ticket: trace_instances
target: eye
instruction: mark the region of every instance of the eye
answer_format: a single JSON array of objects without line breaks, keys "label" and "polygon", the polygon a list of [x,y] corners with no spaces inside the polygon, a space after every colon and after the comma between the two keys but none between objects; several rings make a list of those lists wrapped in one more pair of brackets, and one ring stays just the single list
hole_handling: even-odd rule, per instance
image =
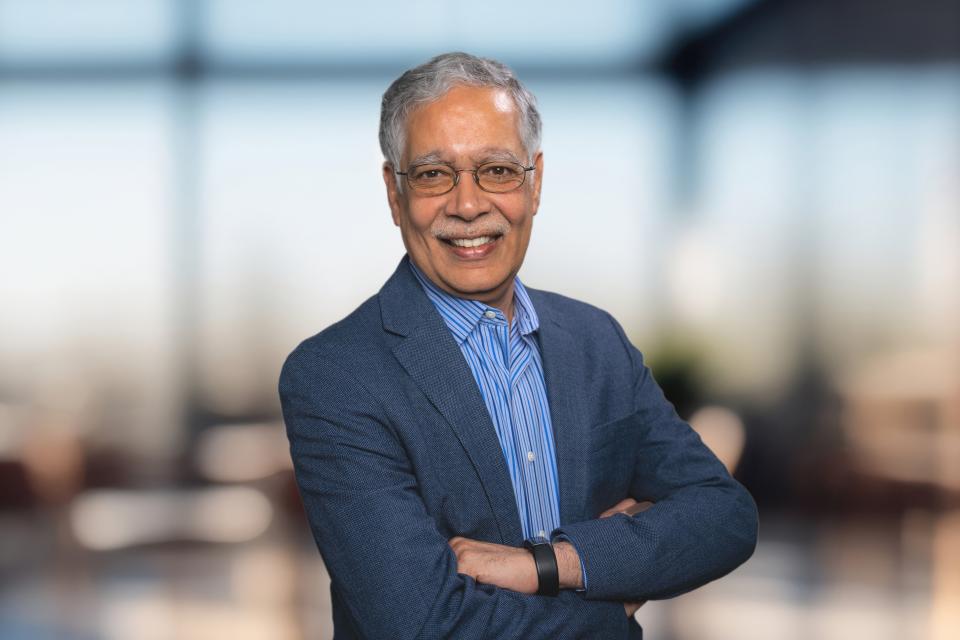
[{"label": "eye", "polygon": [[424,165],[413,168],[411,172],[411,178],[417,182],[434,182],[449,179],[452,174],[449,168],[441,165]]},{"label": "eye", "polygon": [[495,162],[482,165],[478,170],[481,178],[499,181],[508,181],[517,179],[522,171],[519,165],[508,163]]}]

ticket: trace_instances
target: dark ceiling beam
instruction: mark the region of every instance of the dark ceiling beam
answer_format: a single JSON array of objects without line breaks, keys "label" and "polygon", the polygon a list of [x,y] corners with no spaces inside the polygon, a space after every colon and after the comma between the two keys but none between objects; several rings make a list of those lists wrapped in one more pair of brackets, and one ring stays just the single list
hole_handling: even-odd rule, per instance
[{"label": "dark ceiling beam", "polygon": [[708,78],[722,73],[760,67],[787,68],[811,68],[846,65],[904,65],[960,62],[960,3],[956,0],[758,0],[705,29],[677,42],[655,65],[660,71],[686,85],[696,85]]},{"label": "dark ceiling beam", "polygon": [[[0,81],[39,82],[131,82],[147,80],[173,80],[185,78],[247,82],[345,81],[394,77],[404,66],[395,62],[360,62],[340,63],[294,60],[260,61],[212,61],[198,57],[180,57],[166,61],[138,61],[94,60],[71,63],[64,62],[44,63],[0,63]],[[617,79],[635,76],[650,70],[641,64],[627,64],[615,65],[554,65],[520,64],[513,65],[519,75],[527,79]]]}]

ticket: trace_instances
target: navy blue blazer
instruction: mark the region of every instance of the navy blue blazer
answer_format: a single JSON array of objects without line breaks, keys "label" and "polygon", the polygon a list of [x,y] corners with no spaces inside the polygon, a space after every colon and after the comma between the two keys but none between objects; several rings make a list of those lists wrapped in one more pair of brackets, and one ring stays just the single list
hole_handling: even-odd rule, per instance
[{"label": "navy blue blazer", "polygon": [[[457,572],[456,557],[446,542],[455,535],[513,546],[522,545],[521,526],[506,464],[492,423],[472,374],[453,337],[413,276],[405,258],[381,291],[343,320],[301,343],[286,360],[280,379],[280,395],[298,483],[309,523],[330,576],[336,638],[639,638],[640,628],[626,616],[621,602],[672,597],[728,573],[752,555],[757,535],[757,510],[750,495],[724,468],[664,397],[636,350],[610,315],[594,307],[555,294],[528,289],[541,323],[538,333],[556,445],[561,529],[581,555],[588,583],[587,592],[564,591],[557,597],[526,595],[483,584]],[[601,512],[628,496],[656,503],[639,515],[596,519]]]}]

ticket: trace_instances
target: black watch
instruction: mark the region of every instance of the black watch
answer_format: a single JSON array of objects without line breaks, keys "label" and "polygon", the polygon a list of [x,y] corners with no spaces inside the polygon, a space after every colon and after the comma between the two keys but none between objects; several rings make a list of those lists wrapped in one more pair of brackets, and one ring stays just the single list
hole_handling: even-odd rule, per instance
[{"label": "black watch", "polygon": [[557,596],[559,592],[559,573],[557,559],[552,545],[546,540],[541,538],[524,541],[524,547],[530,551],[535,561],[538,578],[538,595]]}]

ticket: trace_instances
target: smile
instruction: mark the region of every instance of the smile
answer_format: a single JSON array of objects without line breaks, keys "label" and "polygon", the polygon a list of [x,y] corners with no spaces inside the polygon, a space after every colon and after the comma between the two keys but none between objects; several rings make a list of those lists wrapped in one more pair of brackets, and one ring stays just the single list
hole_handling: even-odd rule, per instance
[{"label": "smile", "polygon": [[441,241],[449,247],[449,251],[460,260],[466,260],[470,261],[483,260],[492,254],[499,243],[502,235],[485,235],[471,238],[450,238],[444,239]]},{"label": "smile", "polygon": [[497,239],[496,236],[482,236],[474,238],[451,238],[446,241],[458,247],[469,248],[478,247],[485,244],[491,243]]}]

